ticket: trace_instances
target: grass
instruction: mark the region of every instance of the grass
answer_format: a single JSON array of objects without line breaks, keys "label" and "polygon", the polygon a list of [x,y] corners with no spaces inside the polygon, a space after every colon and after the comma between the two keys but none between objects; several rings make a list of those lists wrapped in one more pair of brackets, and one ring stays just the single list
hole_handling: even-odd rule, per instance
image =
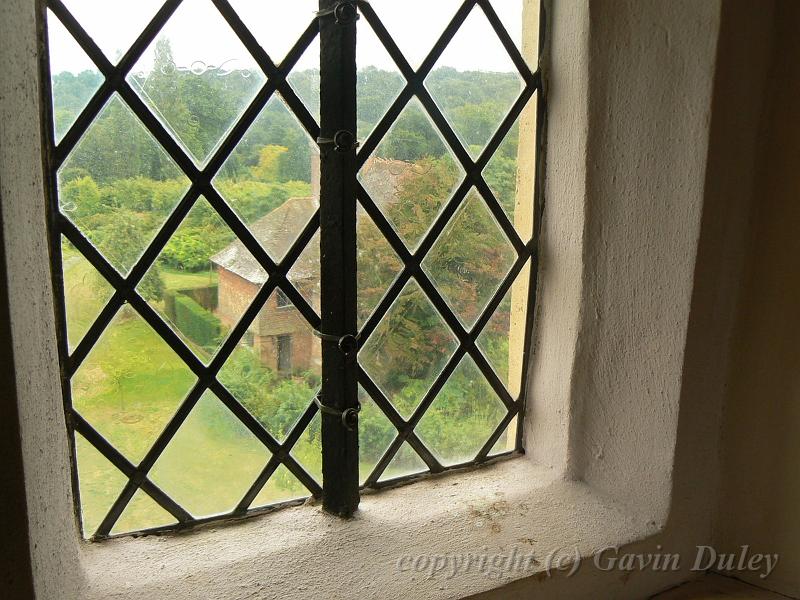
[{"label": "grass", "polygon": [[[72,380],[73,406],[133,464],[140,462],[195,382],[195,376],[138,314],[127,305],[119,312]],[[236,506],[269,459],[268,452],[212,394],[205,393],[149,473],[150,479],[197,518],[227,512]],[[92,535],[126,484],[126,478],[86,441],[78,435],[76,440],[81,500],[85,535]],[[102,308],[113,291],[75,250],[65,246],[64,270],[69,338],[74,348]],[[112,532],[121,533],[175,523],[175,519],[140,490],[136,493]],[[308,495],[307,491],[283,465],[276,472],[251,505],[257,507]],[[320,440],[312,440],[306,432],[291,453],[320,482]],[[213,282],[208,273],[199,274],[161,270],[167,290],[205,286]],[[425,470],[424,464],[406,444],[387,469],[385,478]],[[394,435],[373,442],[380,448],[362,448],[361,480],[365,479]]]},{"label": "grass", "polygon": [[[196,380],[195,376],[138,314],[126,305],[116,316],[72,380],[73,406],[132,463],[137,464],[145,455]],[[268,460],[268,452],[212,394],[205,393],[149,474],[152,480],[196,517],[229,511],[237,504]],[[87,442],[78,436],[76,443],[84,529],[87,536],[94,532],[126,483],[126,478]],[[70,248],[64,254],[64,272],[69,336],[74,348],[108,299],[99,278],[90,265]],[[113,532],[118,533],[173,523],[174,519],[145,494],[138,491]],[[265,505],[289,498],[308,495],[306,490],[287,472],[282,472],[262,492],[254,505]],[[167,273],[168,286],[209,285],[208,274]]]},{"label": "grass", "polygon": [[164,284],[166,290],[192,289],[205,287],[211,285],[216,285],[218,281],[218,277],[215,271],[200,272],[196,273],[171,269],[161,268],[161,278]]}]

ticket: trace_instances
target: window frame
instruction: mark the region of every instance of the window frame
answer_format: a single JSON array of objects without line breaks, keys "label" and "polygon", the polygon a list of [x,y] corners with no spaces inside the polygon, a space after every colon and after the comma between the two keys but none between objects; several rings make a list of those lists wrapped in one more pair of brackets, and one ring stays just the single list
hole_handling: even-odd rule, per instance
[{"label": "window frame", "polygon": [[[277,66],[258,45],[227,0],[213,0],[216,7],[268,77],[265,85],[203,169],[199,169],[125,81],[125,76],[179,6],[181,0],[167,0],[117,65],[111,63],[59,0],[38,0],[43,24],[46,8],[53,11],[104,75],[104,83],[58,145],[52,130],[52,99],[47,55],[42,57],[52,270],[57,303],[59,349],[64,373],[62,385],[73,464],[73,494],[80,495],[74,433],[79,433],[128,478],[128,482],[91,539],[105,539],[136,492],[141,489],[176,518],[179,523],[146,531],[152,533],[193,527],[199,524],[297,505],[300,499],[255,509],[247,507],[278,466],[284,464],[330,512],[348,517],[356,510],[361,492],[413,482],[431,475],[491,463],[523,452],[523,426],[527,386],[521,385],[519,397],[512,398],[476,344],[477,336],[525,266],[531,263],[521,379],[527,382],[537,285],[539,231],[542,207],[540,182],[543,159],[545,102],[540,69],[532,72],[488,0],[464,0],[419,70],[412,69],[369,4],[360,0],[320,0],[321,17],[312,21],[286,59]],[[327,71],[334,88],[323,95],[321,128],[286,81],[291,69],[319,32],[323,52],[333,53],[355,40],[355,21],[348,25],[323,13],[343,5],[357,5],[399,67],[406,81],[403,91],[358,152],[356,143],[345,154],[329,148],[330,155],[343,159],[337,166],[323,160],[321,171],[321,207],[280,262],[275,264],[211,184],[212,178],[272,94],[281,95],[308,133],[319,140],[322,151],[341,129],[355,131],[355,60],[346,66],[353,73]],[[193,183],[126,278],[121,276],[58,209],[56,171],[99,111],[103,101],[117,93]],[[208,367],[204,366],[136,292],[136,286],[201,193],[271,275]],[[71,406],[70,379],[122,304],[129,303],[198,377],[197,383],[140,464],[132,464]],[[316,403],[311,403],[283,444],[277,442],[215,378],[215,374],[246,333],[247,326],[272,292],[284,293],[322,338],[322,389]],[[229,410],[268,448],[273,458],[231,514],[198,519],[193,517],[146,476],[205,390],[212,390]],[[418,97],[467,175],[447,202],[415,253],[410,253],[354,176],[411,97]],[[340,351],[340,336],[357,338],[373,328],[407,281],[414,277],[458,341],[457,349],[410,419],[403,419],[362,368]],[[518,70],[524,85],[518,98],[478,160],[472,160],[423,82],[472,10],[482,10]],[[467,331],[419,265],[472,188],[478,189],[518,255],[514,264],[473,328]],[[402,259],[405,268],[361,331],[355,333],[356,306],[354,252],[345,261],[331,260],[332,270],[323,265],[321,319],[285,274],[319,227],[325,256],[340,252],[342,213],[351,215],[343,228],[354,234],[356,197]],[[470,355],[509,411],[473,461],[444,466],[413,431],[462,358]],[[535,94],[537,99],[533,238],[526,243],[521,240],[484,180],[482,170]],[[115,289],[114,295],[76,349],[70,354],[67,342],[60,243],[64,234]],[[343,426],[343,415],[359,410],[358,384],[363,386],[397,428],[398,434],[366,482],[360,486],[357,432]],[[323,482],[319,485],[288,452],[319,410],[322,414]],[[428,472],[384,480],[378,478],[406,441],[427,465]],[[494,444],[514,418],[518,420],[514,450],[490,456]],[[325,97],[332,99],[338,92],[350,96],[351,114],[337,99],[326,123]],[[541,8],[539,47],[544,43],[544,14]],[[332,180],[346,186],[338,191],[330,185]],[[75,504],[76,517],[81,520],[80,501]],[[345,198],[351,209],[335,204]],[[321,399],[335,398],[330,406]],[[347,448],[342,462],[340,448]]]}]

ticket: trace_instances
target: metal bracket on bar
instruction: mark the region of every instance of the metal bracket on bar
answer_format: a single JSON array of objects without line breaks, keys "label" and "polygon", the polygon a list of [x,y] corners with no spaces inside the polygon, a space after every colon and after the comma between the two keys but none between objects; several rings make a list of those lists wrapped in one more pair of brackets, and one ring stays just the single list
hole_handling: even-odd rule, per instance
[{"label": "metal bracket on bar", "polygon": [[353,133],[347,130],[340,130],[335,133],[333,138],[318,137],[316,142],[320,145],[326,145],[333,144],[335,152],[348,152],[356,149],[360,145]]},{"label": "metal bracket on bar", "polygon": [[342,411],[327,405],[322,402],[319,393],[314,398],[314,402],[322,413],[328,414],[340,417],[344,427],[350,431],[355,431],[358,424],[358,416],[361,410],[361,405],[359,402],[356,407],[348,408]]},{"label": "metal bracket on bar", "polygon": [[326,334],[317,330],[313,330],[314,335],[324,341],[328,342],[335,343],[346,359],[350,360],[355,356],[358,350],[358,346],[359,336],[351,334],[339,335]]},{"label": "metal bracket on bar", "polygon": [[335,24],[344,25],[352,24],[360,18],[357,8],[357,4],[355,0],[340,0],[334,7],[326,10],[315,12],[318,18],[326,17],[332,15],[335,17]]}]

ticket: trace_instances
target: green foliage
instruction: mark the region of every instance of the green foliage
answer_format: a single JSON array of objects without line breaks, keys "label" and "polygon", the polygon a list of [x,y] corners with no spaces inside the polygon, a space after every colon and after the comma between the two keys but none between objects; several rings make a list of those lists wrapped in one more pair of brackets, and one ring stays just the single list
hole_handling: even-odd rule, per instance
[{"label": "green foliage", "polygon": [[414,163],[413,175],[404,178],[397,191],[397,201],[386,208],[387,214],[405,239],[417,239],[424,234],[439,211],[443,202],[447,200],[459,177],[459,171],[454,160],[447,154],[440,158],[424,157]]},{"label": "green foliage", "polygon": [[[59,178],[61,207],[113,264],[130,269],[184,192],[185,180],[119,99],[108,104],[70,158]],[[244,220],[251,224],[293,197],[310,196],[312,146],[307,134],[279,100],[265,107],[212,183]],[[460,171],[425,112],[411,104],[394,126],[389,140],[379,146],[379,156],[413,163],[413,176],[402,177],[395,202],[382,207],[407,241],[423,235],[460,179]],[[195,156],[206,156],[237,115],[235,98],[250,84],[244,77],[190,74],[170,68],[171,48],[159,41],[156,65],[145,81],[136,82],[160,108],[160,116],[180,130],[182,140]],[[229,244],[235,236],[204,201],[186,217],[138,288],[147,301],[164,302],[164,309],[191,340],[203,347],[216,345],[222,332],[219,319],[188,295],[166,290],[161,274],[201,275],[210,268],[209,258]],[[380,340],[385,356],[387,391],[403,415],[413,412],[436,371],[436,358],[450,342],[449,334],[421,292],[403,294],[388,321],[389,334]],[[275,436],[285,437],[309,403],[320,381],[317,373],[287,379],[269,369],[254,350],[239,347],[219,375],[220,382]],[[518,76],[504,73],[460,73],[451,69],[436,69],[425,82],[466,145],[482,144],[504,115],[500,113],[519,92]],[[444,432],[438,450],[453,454],[487,432],[495,416],[486,400],[494,395],[482,378],[457,371],[432,407],[424,425],[428,433]],[[466,218],[462,238],[443,245],[432,266],[445,275],[441,283],[459,304],[474,305],[474,286],[488,285],[495,279],[496,250],[502,243],[481,213]],[[368,309],[376,303],[396,274],[396,260],[380,233],[359,223],[359,255],[370,267],[359,269],[359,288]],[[373,68],[359,71],[359,131],[367,131],[379,121],[402,81],[398,74]],[[518,130],[515,126],[485,170],[485,177],[506,212],[514,213]],[[126,354],[122,364],[109,357],[104,377],[116,402],[134,402],[133,381],[149,385],[154,375],[142,372],[141,361]],[[65,124],[82,108],[86,91],[103,79],[96,73],[58,74],[53,82],[61,97],[56,120]],[[361,413],[361,456],[379,457],[397,432],[375,406]],[[507,302],[481,348],[500,371],[508,362]],[[319,419],[315,419],[292,454],[311,471],[317,472],[320,462]],[[223,450],[229,436],[243,435],[220,404],[203,416]],[[290,81],[313,115],[317,110],[318,70],[291,73]],[[166,375],[160,376],[151,396],[157,405]],[[294,490],[296,481],[276,475],[278,486]],[[459,275],[466,270],[477,278],[465,286]],[[146,331],[147,325],[130,323]]]},{"label": "green foliage", "polygon": [[213,208],[205,200],[200,200],[195,205],[163,250],[159,260],[163,266],[172,269],[193,272],[205,271],[211,268],[210,258],[215,254],[225,248],[236,237],[233,233],[224,223]]},{"label": "green foliage", "polygon": [[505,116],[507,110],[520,94],[520,79],[516,73],[496,73],[476,71],[461,72],[449,67],[434,70],[426,80],[426,85],[442,110],[467,145],[480,145],[486,142]]},{"label": "green foliage", "polygon": [[220,320],[187,295],[181,294],[176,294],[174,300],[176,325],[181,332],[197,344],[204,347],[214,346],[219,340],[221,332]]},{"label": "green foliage", "polygon": [[288,199],[294,197],[307,197],[312,193],[309,183],[302,181],[289,181],[281,183],[255,181],[247,179],[220,179],[215,182],[215,186],[226,200],[230,202],[235,209],[246,222],[251,223],[280,206]]},{"label": "green foliage", "polygon": [[137,288],[139,292],[145,300],[156,302],[162,299],[165,289],[164,283],[160,276],[160,268],[156,262],[145,275]]},{"label": "green foliage", "polygon": [[380,148],[379,153],[382,157],[408,161],[413,161],[425,157],[437,157],[445,154],[445,147],[440,137],[424,112],[418,106],[412,103],[401,115],[393,126],[390,134]]},{"label": "green foliage", "polygon": [[[310,373],[301,378],[286,378],[265,367],[258,355],[252,349],[241,347],[235,351],[217,377],[226,387],[268,431],[281,439],[288,434],[300,415],[305,411],[313,397],[318,385],[318,377]],[[318,429],[311,426],[306,435],[318,438]]]},{"label": "green foliage", "polygon": [[106,209],[101,203],[100,189],[96,182],[88,175],[81,176],[78,171],[70,173],[74,178],[67,180],[60,188],[60,203],[61,209],[73,218],[96,215]]},{"label": "green foliage", "polygon": [[263,147],[259,152],[259,159],[257,165],[251,168],[252,175],[257,179],[265,181],[273,181],[277,180],[280,174],[280,161],[283,155],[288,152],[288,147],[270,144]]},{"label": "green foliage", "polygon": [[[176,232],[160,256],[163,264],[171,268],[195,272],[210,268],[209,259],[215,252],[224,248],[230,237],[223,232],[210,231],[201,227],[188,227]],[[207,233],[212,233],[213,237],[209,239],[203,236]]]},{"label": "green foliage", "polygon": [[516,188],[517,166],[516,156],[512,158],[499,155],[494,157],[487,167],[484,175],[488,184],[506,213],[510,216],[514,215],[516,200]]},{"label": "green foliage", "polygon": [[56,131],[65,132],[67,128],[77,117],[80,112],[99,86],[102,84],[103,78],[99,73],[92,71],[84,71],[76,75],[69,72],[64,72],[54,75],[52,79],[52,91],[54,102],[54,118]]},{"label": "green foliage", "polygon": [[372,128],[378,121],[405,83],[404,79],[398,72],[380,70],[373,66],[359,69],[357,76],[358,80],[357,114],[359,121],[359,131],[365,131]]}]

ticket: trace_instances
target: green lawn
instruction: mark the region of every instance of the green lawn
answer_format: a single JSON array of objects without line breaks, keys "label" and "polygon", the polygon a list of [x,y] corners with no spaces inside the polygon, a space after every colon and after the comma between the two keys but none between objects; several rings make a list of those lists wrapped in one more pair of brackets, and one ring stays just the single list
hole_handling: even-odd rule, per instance
[{"label": "green lawn", "polygon": [[[196,381],[191,371],[132,308],[125,306],[117,315],[72,380],[73,406],[134,465],[141,461]],[[206,392],[150,472],[150,479],[196,517],[225,513],[235,507],[270,458],[267,451],[215,396]],[[77,252],[67,246],[63,255],[69,338],[74,348],[111,295],[110,288]],[[92,535],[123,488],[127,479],[87,442],[78,436],[77,447],[81,501],[86,535]],[[367,404],[363,417],[361,478],[366,478],[396,433],[380,410]],[[112,533],[144,529],[173,523],[175,519],[141,491],[136,493]],[[307,491],[282,465],[252,503],[253,508],[308,495]],[[306,432],[291,453],[320,482],[321,478],[319,441]],[[215,283],[209,274],[162,271],[166,289],[183,289]],[[383,476],[389,478],[426,469],[424,464],[406,444]],[[318,424],[308,429],[318,431]]]},{"label": "green lawn", "polygon": [[166,290],[174,290],[200,288],[217,284],[218,278],[217,273],[214,271],[195,273],[171,269],[161,268],[161,278],[164,284]]},{"label": "green lawn", "polygon": [[[116,316],[72,380],[73,406],[132,463],[137,464],[145,455],[196,380],[195,376],[149,326],[129,307],[125,307]],[[150,478],[195,516],[205,516],[230,510],[237,504],[268,460],[268,452],[212,394],[206,392],[152,470]],[[78,435],[77,446],[81,499],[86,535],[92,534],[125,484],[125,477]],[[64,269],[69,333],[74,346],[88,328],[105,302],[98,276],[87,262],[72,251],[64,253]],[[145,494],[138,491],[115,529],[115,533],[168,524],[175,520]],[[259,496],[254,507],[308,494],[287,471],[281,470]],[[209,275],[168,273],[169,286],[185,288],[193,281],[197,285],[209,285]],[[305,441],[312,453],[315,444]]]}]

